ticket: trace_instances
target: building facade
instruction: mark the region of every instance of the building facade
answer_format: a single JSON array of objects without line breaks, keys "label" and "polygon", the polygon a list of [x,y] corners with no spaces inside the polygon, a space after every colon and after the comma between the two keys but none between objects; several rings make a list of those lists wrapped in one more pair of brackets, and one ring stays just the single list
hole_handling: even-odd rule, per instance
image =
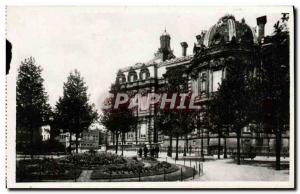
[{"label": "building facade", "polygon": [[[238,21],[231,15],[226,15],[218,20],[216,24],[196,36],[196,42],[194,45],[192,55],[187,55],[188,44],[185,41],[180,44],[182,48],[182,57],[175,57],[170,44],[171,36],[165,30],[160,37],[160,46],[153,59],[144,63],[138,63],[132,66],[121,69],[117,72],[116,83],[121,84],[121,91],[128,93],[130,97],[138,93],[144,95],[148,93],[154,93],[167,83],[164,76],[168,69],[174,67],[185,66],[189,73],[188,78],[189,90],[196,95],[196,103],[205,109],[207,103],[218,89],[220,84],[226,75],[226,68],[229,60],[237,59],[246,65],[247,71],[253,74],[256,74],[256,65],[261,63],[260,51],[264,44],[265,35],[264,30],[267,20],[266,16],[257,18],[257,26],[251,27],[247,25],[245,19]],[[147,109],[143,109],[140,105],[136,115],[139,119],[138,125],[135,130],[126,134],[125,141],[127,145],[159,143],[166,146],[168,145],[168,138],[163,136],[155,129],[154,122],[156,111],[154,105]],[[200,146],[200,138],[204,142],[205,146],[216,144],[216,136],[205,129],[202,135],[197,129],[188,136],[190,145],[195,146]],[[250,125],[244,128],[242,143],[251,142],[254,135]],[[109,141],[110,146],[115,143],[114,136],[110,134]],[[262,140],[261,146],[269,145],[270,141],[266,140]],[[184,141],[180,141],[179,146],[184,146]],[[228,134],[230,138],[234,138],[235,134]]]},{"label": "building facade", "polygon": [[46,141],[50,139],[50,131],[51,129],[50,125],[44,125],[46,126],[42,126],[41,129],[42,141]]},{"label": "building facade", "polygon": [[[100,141],[106,137],[104,137],[105,133],[98,129],[94,129],[92,130],[83,131],[79,136],[78,141],[78,151],[81,152],[86,152],[91,150],[95,150],[96,151],[100,149],[102,144],[104,143]],[[56,138],[57,141],[61,143],[65,148],[67,152],[71,145],[72,151],[75,151],[76,146],[75,143],[76,138],[75,134],[72,134],[72,136],[70,139],[70,133],[68,132],[61,132]],[[70,142],[71,139],[71,144]]]}]

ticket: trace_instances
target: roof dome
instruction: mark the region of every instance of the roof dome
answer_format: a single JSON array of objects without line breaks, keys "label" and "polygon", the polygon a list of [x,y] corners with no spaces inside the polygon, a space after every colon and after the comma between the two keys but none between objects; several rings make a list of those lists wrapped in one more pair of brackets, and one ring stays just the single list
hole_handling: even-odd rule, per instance
[{"label": "roof dome", "polygon": [[246,24],[244,19],[243,18],[241,22],[235,20],[234,16],[230,15],[226,15],[219,19],[219,21],[214,25],[206,32],[203,40],[203,44],[207,47],[209,47],[215,45],[232,41],[234,38],[237,42],[242,43],[240,42],[252,43],[254,42],[254,38],[253,33],[251,28]]}]

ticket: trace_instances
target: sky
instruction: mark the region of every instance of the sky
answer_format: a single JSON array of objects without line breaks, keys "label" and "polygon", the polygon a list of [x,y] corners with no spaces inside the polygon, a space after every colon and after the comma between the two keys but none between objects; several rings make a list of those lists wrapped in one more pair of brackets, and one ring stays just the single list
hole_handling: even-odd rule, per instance
[{"label": "sky", "polygon": [[95,104],[98,110],[102,101],[107,94],[110,86],[115,80],[116,74],[119,68],[130,66],[140,62],[145,62],[152,59],[159,46],[159,37],[165,29],[171,36],[171,46],[176,56],[181,56],[181,49],[180,42],[186,41],[189,45],[187,54],[192,54],[193,45],[196,40],[195,36],[199,34],[217,22],[219,18],[227,14],[233,14],[238,21],[243,18],[250,27],[256,27],[256,17],[267,15],[267,23],[265,29],[266,35],[272,33],[274,23],[280,19],[283,8],[266,8],[250,7],[246,8],[212,7],[80,7],[76,6],[64,7],[49,6],[41,7],[13,7],[7,6],[7,39],[13,44],[12,71],[15,73],[22,60],[31,56],[35,58],[37,64],[43,68],[42,76],[45,80],[45,89],[49,96],[49,103],[53,108],[63,92],[63,84],[67,79],[68,74],[75,69],[79,70],[87,85],[90,96],[90,102]]}]

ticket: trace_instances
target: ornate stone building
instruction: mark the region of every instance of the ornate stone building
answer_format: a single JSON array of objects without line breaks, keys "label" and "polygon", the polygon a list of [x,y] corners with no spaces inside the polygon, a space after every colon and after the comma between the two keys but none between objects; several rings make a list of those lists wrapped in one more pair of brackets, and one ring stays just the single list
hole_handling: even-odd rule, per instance
[{"label": "ornate stone building", "polygon": [[[165,84],[165,80],[163,76],[166,72],[167,68],[176,66],[181,65],[190,65],[193,58],[192,54],[191,56],[186,56],[187,43],[185,42],[181,43],[183,50],[183,57],[175,57],[171,48],[170,42],[171,36],[165,30],[160,37],[160,46],[155,54],[153,59],[145,63],[138,63],[132,66],[125,68],[119,70],[117,74],[116,81],[120,86],[122,91],[128,93],[130,97],[138,93],[142,95],[146,95],[148,93],[152,93],[156,92],[159,88]],[[127,145],[136,144],[141,144],[162,143],[164,137],[155,129],[154,124],[154,120],[155,110],[154,105],[150,105],[149,109],[144,109],[141,105],[135,114],[139,117],[139,121],[135,131],[130,132],[125,135],[126,143]],[[110,134],[110,144],[114,144],[115,138]]]},{"label": "ornate stone building", "polygon": [[[256,74],[256,69],[255,64],[260,64],[259,50],[263,46],[264,32],[264,27],[267,21],[266,16],[257,18],[257,26],[252,28],[246,24],[245,20],[238,21],[231,15],[226,15],[218,20],[216,24],[212,26],[206,31],[202,31],[201,34],[196,36],[197,41],[194,46],[192,55],[186,55],[188,46],[186,42],[181,42],[182,52],[182,57],[175,57],[171,49],[170,44],[171,36],[165,31],[160,37],[160,47],[155,54],[153,59],[145,63],[139,63],[129,67],[118,70],[116,81],[121,85],[122,90],[133,95],[137,93],[144,94],[154,92],[166,83],[163,76],[169,68],[177,66],[186,66],[189,73],[189,90],[197,95],[196,102],[203,107],[210,99],[218,89],[219,85],[226,74],[227,61],[233,58],[237,58],[245,64],[251,73]],[[168,144],[162,135],[154,128],[154,118],[156,111],[152,105],[148,110],[144,110],[140,107],[136,114],[139,118],[139,123],[135,131],[129,132],[126,136],[126,144],[150,144],[154,142]],[[199,131],[196,130],[189,135],[189,144],[196,147],[200,145]],[[203,140],[206,146],[216,144],[216,136],[205,130],[205,140]],[[243,130],[243,137],[252,137],[251,125]],[[251,143],[251,138],[244,138],[242,144]],[[109,142],[113,144],[115,138],[111,137]],[[184,140],[180,144],[183,148]]]}]

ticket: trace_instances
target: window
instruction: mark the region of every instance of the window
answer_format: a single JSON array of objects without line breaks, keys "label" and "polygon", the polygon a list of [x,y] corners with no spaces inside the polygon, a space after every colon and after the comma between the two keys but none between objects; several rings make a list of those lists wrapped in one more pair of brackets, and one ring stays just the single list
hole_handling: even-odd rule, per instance
[{"label": "window", "polygon": [[147,73],[145,72],[143,73],[142,74],[142,80],[148,79],[147,78]]},{"label": "window", "polygon": [[193,80],[192,84],[193,86],[192,85],[193,89],[193,92],[196,94],[198,94],[198,80]]},{"label": "window", "polygon": [[140,132],[140,136],[141,138],[145,138],[146,136],[146,127],[147,127],[145,123],[141,124]]},{"label": "window", "polygon": [[126,81],[125,77],[119,77],[119,82],[122,83],[126,82]]},{"label": "window", "polygon": [[205,92],[206,90],[206,85],[207,81],[206,83],[207,78],[206,73],[201,73],[200,80],[200,90],[201,92]]},{"label": "window", "polygon": [[133,138],[133,134],[130,132],[127,133],[127,138],[130,139],[128,138]]},{"label": "window", "polygon": [[220,85],[222,81],[222,70],[217,70],[219,71],[213,71],[212,84],[212,91],[214,92],[218,91],[219,87],[219,83]]},{"label": "window", "polygon": [[136,81],[136,75],[131,75],[129,78],[129,82],[133,82]]}]

